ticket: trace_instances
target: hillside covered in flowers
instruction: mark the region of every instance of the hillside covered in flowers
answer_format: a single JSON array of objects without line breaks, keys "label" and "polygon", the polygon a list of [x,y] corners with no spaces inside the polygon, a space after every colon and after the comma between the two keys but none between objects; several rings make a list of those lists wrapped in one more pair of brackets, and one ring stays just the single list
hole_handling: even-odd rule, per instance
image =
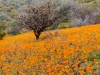
[{"label": "hillside covered in flowers", "polygon": [[0,75],[99,75],[100,73],[100,26],[99,24],[97,25],[93,25],[78,27],[73,28],[61,29],[58,31],[51,31],[42,33],[39,40],[37,42],[35,39],[33,32],[29,32],[21,34],[15,36],[7,37],[2,40],[0,40]]}]

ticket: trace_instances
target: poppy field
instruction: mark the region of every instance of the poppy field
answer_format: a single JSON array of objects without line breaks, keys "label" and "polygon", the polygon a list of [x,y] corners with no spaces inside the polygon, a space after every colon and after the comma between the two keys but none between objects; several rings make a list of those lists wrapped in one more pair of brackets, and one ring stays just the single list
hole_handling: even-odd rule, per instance
[{"label": "poppy field", "polygon": [[99,24],[97,25],[93,25],[78,27],[71,28],[61,29],[57,32],[55,30],[53,31],[46,32],[46,35],[45,32],[41,35],[39,40],[37,41],[36,42],[34,34],[33,32],[29,32],[21,34],[14,36],[7,37],[2,40],[0,40],[0,75],[100,75],[100,26]]}]

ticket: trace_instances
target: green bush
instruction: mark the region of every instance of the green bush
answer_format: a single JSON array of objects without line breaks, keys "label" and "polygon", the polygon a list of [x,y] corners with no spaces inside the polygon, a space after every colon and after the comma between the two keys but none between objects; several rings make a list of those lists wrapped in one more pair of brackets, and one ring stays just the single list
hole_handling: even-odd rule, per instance
[{"label": "green bush", "polygon": [[59,24],[59,27],[60,29],[65,28],[71,28],[73,26],[68,22],[63,23]]},{"label": "green bush", "polygon": [[8,26],[9,28],[7,32],[8,34],[15,35],[20,34],[21,30],[20,24],[19,26],[17,22],[18,21],[13,20]]},{"label": "green bush", "polygon": [[93,61],[94,59],[99,60],[100,60],[100,51],[99,50],[95,50],[90,53],[89,54],[87,60],[89,61]]},{"label": "green bush", "polygon": [[2,12],[0,12],[0,20],[6,20],[8,16],[6,13]]},{"label": "green bush", "polygon": [[0,40],[4,39],[2,38],[7,34],[1,30],[0,31]]}]

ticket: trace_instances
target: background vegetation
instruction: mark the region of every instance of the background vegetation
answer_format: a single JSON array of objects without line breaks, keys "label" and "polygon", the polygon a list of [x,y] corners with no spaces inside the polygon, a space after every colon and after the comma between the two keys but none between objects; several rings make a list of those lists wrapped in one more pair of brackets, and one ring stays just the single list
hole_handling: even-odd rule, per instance
[{"label": "background vegetation", "polygon": [[[56,7],[55,7],[58,11],[62,12],[68,7],[69,9],[65,11],[69,13],[63,15],[65,16],[62,18],[65,18],[66,16],[67,20],[68,21],[62,21],[66,23],[63,23],[58,26],[54,26],[48,29],[54,29],[59,27],[60,28],[70,27],[77,26],[85,25],[94,24],[100,23],[100,0],[53,0],[53,1],[56,5]],[[18,34],[23,31],[20,27],[21,26],[17,24],[16,20],[16,16],[20,15],[20,14],[24,13],[23,10],[26,7],[31,4],[38,5],[40,3],[42,3],[50,0],[22,0],[24,1],[18,0],[0,0],[0,26],[2,26],[4,31],[8,34]]]}]

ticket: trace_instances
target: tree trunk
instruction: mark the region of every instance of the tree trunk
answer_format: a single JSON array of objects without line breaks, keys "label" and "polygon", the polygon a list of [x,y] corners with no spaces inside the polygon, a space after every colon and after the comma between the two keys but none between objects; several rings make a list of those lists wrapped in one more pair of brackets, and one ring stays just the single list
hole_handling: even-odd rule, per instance
[{"label": "tree trunk", "polygon": [[34,32],[36,39],[37,40],[39,40],[40,34],[40,32]]},{"label": "tree trunk", "polygon": [[41,35],[36,35],[36,40],[39,40],[39,36]]}]

